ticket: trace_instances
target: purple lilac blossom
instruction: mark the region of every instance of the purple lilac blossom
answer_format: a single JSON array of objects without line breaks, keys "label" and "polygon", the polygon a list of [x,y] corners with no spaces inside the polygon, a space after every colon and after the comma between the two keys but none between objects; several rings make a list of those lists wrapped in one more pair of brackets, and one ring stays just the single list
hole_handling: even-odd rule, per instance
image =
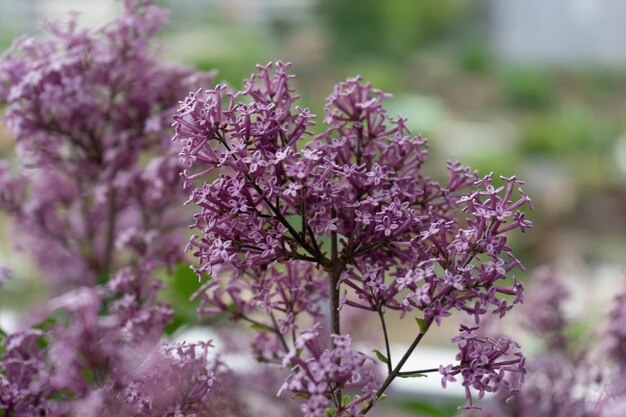
[{"label": "purple lilac blossom", "polygon": [[617,295],[614,299],[612,308],[609,314],[609,318],[607,326],[605,344],[604,348],[607,356],[622,369],[626,369],[626,284],[624,287]]},{"label": "purple lilac blossom", "polygon": [[[321,322],[319,303],[330,301],[331,333],[340,334],[339,308],[349,307],[377,313],[383,322],[386,309],[423,318],[426,328],[450,315],[453,308],[471,314],[477,323],[490,311],[501,317],[522,299],[523,285],[516,280],[512,270],[523,267],[507,244],[507,234],[516,229],[523,232],[532,226],[521,210],[531,204],[516,177],[495,179],[491,173],[483,178],[458,163],[448,163],[448,181],[441,185],[423,174],[422,167],[427,155],[425,138],[409,133],[403,118],[389,117],[382,104],[389,96],[357,77],[338,84],[326,103],[324,121],[326,131],[316,136],[310,130],[316,118],[308,109],[297,106],[288,64],[280,63],[258,66],[258,71],[245,81],[242,91],[234,91],[223,85],[190,93],[181,103],[174,118],[175,138],[183,143],[180,160],[187,167],[183,175],[186,187],[192,191],[187,202],[198,207],[192,227],[197,231],[187,246],[199,262],[194,268],[201,280],[211,276],[195,296],[201,300],[200,313],[228,312],[234,320],[249,321],[260,333],[254,342],[258,357],[276,362],[293,348],[293,344]],[[481,388],[495,389],[503,380],[496,378]],[[329,338],[330,351],[337,346]],[[389,379],[397,377],[389,368]]]},{"label": "purple lilac blossom", "polygon": [[562,351],[566,348],[567,342],[565,332],[570,322],[565,313],[563,305],[571,296],[569,291],[561,280],[556,277],[556,272],[552,269],[545,266],[534,271],[532,278],[533,285],[527,298],[527,302],[522,309],[526,315],[523,324],[536,335],[544,340],[549,350]]},{"label": "purple lilac blossom", "polygon": [[125,264],[129,256],[157,261],[168,266],[181,259],[181,225],[179,164],[175,158],[176,151],[170,140],[169,119],[179,97],[199,82],[208,83],[211,76],[164,63],[151,46],[151,41],[165,21],[165,12],[150,1],[124,0],[124,16],[100,28],[91,30],[78,27],[75,16],[66,21],[47,21],[43,27],[48,37],[20,37],[0,58],[0,102],[6,104],[5,120],[11,133],[16,136],[21,168],[19,174],[11,176],[6,165],[0,166],[0,208],[9,212],[20,234],[20,246],[35,257],[44,274],[52,280],[52,287],[59,291],[81,285],[93,285],[97,278],[109,274]]},{"label": "purple lilac blossom", "polygon": [[459,351],[456,358],[460,363],[456,365],[440,366],[439,371],[442,376],[442,385],[445,389],[447,381],[456,382],[455,376],[460,375],[462,379],[462,383],[465,388],[467,402],[461,409],[477,408],[473,403],[470,388],[478,391],[478,399],[482,398],[485,393],[495,393],[502,389],[508,391],[511,400],[521,388],[526,370],[524,366],[525,360],[520,351],[520,346],[509,338],[503,336],[498,338],[482,337],[475,334],[477,327],[469,327],[461,325],[459,335],[451,340],[458,343]]},{"label": "purple lilac blossom", "polygon": [[54,405],[48,402],[54,392],[49,382],[49,376],[44,359],[44,351],[38,344],[39,339],[42,335],[40,331],[32,330],[7,336],[0,346],[0,413],[3,415],[19,417],[29,417],[41,415],[48,416],[60,416]]},{"label": "purple lilac blossom", "polygon": [[[463,415],[475,417],[600,417],[602,409],[609,409],[624,396],[624,391],[614,389],[625,386],[615,376],[602,371],[602,367],[607,366],[606,355],[597,351],[592,345],[573,340],[568,328],[573,323],[572,319],[566,316],[563,304],[569,300],[570,294],[553,268],[541,267],[533,274],[526,302],[521,311],[522,324],[543,342],[545,351],[527,360],[525,382],[515,397],[510,399],[509,387],[503,387],[493,400],[486,405],[484,410],[469,412]],[[610,333],[605,340],[611,338]]]},{"label": "purple lilac blossom", "polygon": [[[294,347],[283,359],[285,366],[291,367],[291,372],[279,391],[278,396],[286,389],[296,395],[307,399],[301,406],[304,417],[318,417],[326,415],[328,409],[337,408],[335,412],[339,415],[361,416],[360,409],[363,403],[376,401],[376,390],[379,384],[374,359],[352,348],[352,342],[349,336],[331,335],[335,347],[329,350],[324,348],[320,342],[319,325],[301,333],[296,341]],[[356,389],[361,392],[347,403],[339,402],[338,395],[343,389]],[[299,350],[306,350],[306,355],[296,352]]]},{"label": "purple lilac blossom", "polygon": [[[162,341],[163,330],[173,315],[171,307],[156,300],[161,284],[154,277],[154,268],[180,260],[182,251],[178,230],[181,224],[179,163],[166,126],[177,97],[197,81],[208,82],[208,76],[165,64],[150,48],[150,41],[164,22],[164,12],[149,1],[124,1],[126,15],[97,30],[79,29],[73,19],[66,23],[49,22],[44,26],[50,36],[43,38],[20,38],[0,59],[0,99],[7,104],[5,119],[17,139],[21,166],[15,175],[8,163],[0,162],[0,208],[11,215],[18,230],[28,236],[19,243],[37,259],[58,296],[48,303],[49,319],[41,325],[45,330],[26,330],[0,339],[0,414],[10,416],[87,416],[102,417],[126,415],[159,416],[226,416],[239,402],[215,382],[229,373],[218,360],[208,360],[209,343],[173,345]],[[105,284],[96,285],[96,277]]]}]

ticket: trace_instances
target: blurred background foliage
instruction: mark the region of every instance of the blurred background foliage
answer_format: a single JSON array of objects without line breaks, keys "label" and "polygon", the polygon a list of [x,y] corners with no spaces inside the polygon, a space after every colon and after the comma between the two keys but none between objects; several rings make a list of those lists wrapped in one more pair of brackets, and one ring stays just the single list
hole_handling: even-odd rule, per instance
[{"label": "blurred background foliage", "polygon": [[[171,24],[161,37],[165,53],[172,61],[218,71],[218,80],[237,85],[253,71],[254,64],[277,60],[293,61],[301,104],[322,115],[324,99],[337,81],[359,74],[395,97],[388,102],[390,112],[406,116],[412,129],[429,137],[432,157],[426,169],[436,178],[445,175],[443,162],[458,159],[485,174],[491,171],[507,176],[515,174],[527,181],[526,189],[536,203],[529,216],[537,227],[512,242],[529,269],[547,262],[557,266],[575,282],[579,297],[586,297],[590,309],[603,309],[612,287],[623,278],[626,224],[626,54],[611,45],[626,38],[626,26],[614,23],[626,20],[625,8],[612,1],[554,0],[551,6],[541,1],[485,0],[159,0],[160,4],[171,9]],[[36,23],[42,18],[62,17],[69,10],[80,10],[85,24],[102,23],[120,11],[119,3],[112,0],[85,2],[78,0],[0,0],[0,48],[5,49],[19,33],[36,31]],[[185,302],[196,283],[185,266],[166,279],[167,295],[177,308],[174,329],[195,318],[192,305]],[[428,405],[414,401],[402,407],[409,415],[452,415],[447,403]],[[21,275],[36,275],[23,259],[9,258],[11,238],[0,241],[0,261],[11,265]],[[15,307],[16,291],[37,294],[41,292],[30,280],[23,280],[21,290],[14,286],[0,294],[1,308]],[[0,157],[13,156],[13,139],[0,124]],[[577,53],[563,54],[569,44]],[[1,219],[1,227],[7,227],[8,219]],[[553,15],[556,6],[561,16]]]}]

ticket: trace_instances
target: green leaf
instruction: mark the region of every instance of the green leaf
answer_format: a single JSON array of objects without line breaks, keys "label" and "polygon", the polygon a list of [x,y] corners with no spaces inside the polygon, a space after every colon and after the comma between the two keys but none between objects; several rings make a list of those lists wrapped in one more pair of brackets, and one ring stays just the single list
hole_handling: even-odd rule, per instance
[{"label": "green leaf", "polygon": [[423,319],[421,318],[415,318],[415,319],[417,322],[420,329],[420,333],[424,335],[427,331],[427,327]]},{"label": "green leaf", "polygon": [[336,409],[334,408],[330,408],[327,410],[326,417],[333,417],[335,413]]},{"label": "green leaf", "polygon": [[270,332],[274,333],[275,331],[275,329],[260,323],[252,323],[250,326],[250,328],[258,331],[265,332]]},{"label": "green leaf", "polygon": [[382,362],[386,364],[388,364],[390,363],[388,358],[382,353],[379,350],[375,349],[373,351],[376,355],[378,359]]},{"label": "green leaf", "polygon": [[[190,297],[199,289],[201,284],[198,281],[198,277],[194,271],[186,264],[179,264],[176,269],[172,278],[172,289],[174,290],[175,294],[179,300],[185,300],[189,302]],[[210,280],[210,277],[206,278]]]},{"label": "green leaf", "polygon": [[351,398],[350,395],[346,394],[344,394],[342,400],[342,406],[346,406],[350,401]]},{"label": "green leaf", "polygon": [[407,411],[409,415],[417,415],[425,417],[447,417],[457,415],[457,411],[456,408],[458,404],[454,401],[434,404],[429,404],[416,400],[413,400],[401,403],[402,408]]},{"label": "green leaf", "polygon": [[99,274],[96,278],[96,285],[99,286],[103,286],[107,284],[111,279],[111,275],[109,274]]},{"label": "green leaf", "polygon": [[83,378],[90,384],[94,383],[95,379],[95,377],[94,370],[86,367],[82,369]]},{"label": "green leaf", "polygon": [[298,392],[300,393],[295,393],[290,397],[295,398],[299,398],[308,399],[310,398],[310,394],[302,392]]},{"label": "green leaf", "polygon": [[38,323],[33,326],[32,325],[33,329],[44,331],[48,330],[48,328],[58,323],[58,316],[60,315],[54,315],[49,317]]},{"label": "green leaf", "polygon": [[427,374],[419,373],[415,373],[413,374],[399,374],[398,376],[402,378],[413,378],[428,377],[428,375]]},{"label": "green leaf", "polygon": [[174,316],[170,324],[166,327],[165,332],[168,336],[172,334],[181,327],[185,325],[197,323],[197,314],[196,310],[199,303],[198,300],[190,301],[191,296],[199,289],[201,284],[198,282],[198,278],[194,271],[186,264],[181,263],[174,269],[173,274],[164,276],[163,280],[165,287],[161,294],[162,300],[165,301],[174,308]]},{"label": "green leaf", "polygon": [[[4,355],[6,350],[5,341],[7,334],[5,331],[0,328],[0,359],[2,359],[3,355]],[[0,417],[3,415],[1,414],[0,414]]]}]

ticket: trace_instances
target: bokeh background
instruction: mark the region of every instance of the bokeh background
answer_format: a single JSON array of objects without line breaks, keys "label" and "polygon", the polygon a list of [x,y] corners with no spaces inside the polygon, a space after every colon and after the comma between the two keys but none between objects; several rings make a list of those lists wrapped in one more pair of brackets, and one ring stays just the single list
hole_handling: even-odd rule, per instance
[{"label": "bokeh background", "polygon": [[[387,103],[390,112],[407,116],[410,128],[430,138],[431,155],[427,169],[434,178],[444,175],[445,160],[460,160],[485,174],[517,175],[527,181],[526,188],[536,207],[529,215],[536,228],[512,242],[527,267],[526,279],[538,265],[553,264],[567,280],[575,296],[570,305],[571,313],[585,318],[588,327],[606,311],[608,302],[623,281],[626,250],[626,32],[626,2],[619,0],[422,0],[163,0],[156,2],[171,9],[170,24],[160,39],[165,54],[171,61],[218,71],[218,80],[237,85],[259,64],[277,60],[292,61],[302,106],[310,107],[315,114],[323,114],[324,99],[336,82],[358,74],[395,97]],[[0,51],[9,46],[13,39],[24,32],[35,33],[41,18],[61,18],[72,10],[80,11],[83,25],[98,25],[113,18],[122,8],[115,0],[0,0]],[[46,296],[28,259],[14,250],[7,218],[0,218],[0,264],[10,265],[16,276],[0,294],[0,326],[10,327],[21,311],[33,306]],[[458,399],[432,397],[427,384],[417,381],[407,384],[398,407],[409,415],[453,415]],[[0,122],[0,158],[12,158],[14,141]],[[435,359],[455,329],[443,327],[430,341]],[[403,327],[412,323],[397,325],[392,331],[395,342],[400,344],[412,335]]]}]

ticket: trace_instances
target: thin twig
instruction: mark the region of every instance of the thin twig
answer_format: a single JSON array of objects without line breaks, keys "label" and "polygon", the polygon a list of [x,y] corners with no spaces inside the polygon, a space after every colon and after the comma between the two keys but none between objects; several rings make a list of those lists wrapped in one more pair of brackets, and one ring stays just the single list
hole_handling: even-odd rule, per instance
[{"label": "thin twig", "polygon": [[113,258],[113,250],[115,234],[116,220],[116,194],[112,185],[109,190],[109,194],[107,210],[107,225],[105,249],[104,261],[102,271],[104,275],[108,275],[110,271]]},{"label": "thin twig", "polygon": [[383,332],[386,352],[387,358],[387,362],[388,374],[392,373],[393,368],[390,348],[389,341],[388,333],[385,318],[380,306],[377,310],[378,316],[379,316]]},{"label": "thin twig", "polygon": [[[379,399],[389,386],[392,382],[399,374],[402,368],[415,349],[419,344],[426,333],[428,329],[432,323],[431,319],[426,325],[426,329],[417,336],[412,343],[408,349],[400,360],[398,364],[393,370],[387,377],[381,386],[378,390],[376,394],[376,399]],[[367,406],[363,409],[362,414],[366,414],[374,405],[374,401],[370,401]]]}]

